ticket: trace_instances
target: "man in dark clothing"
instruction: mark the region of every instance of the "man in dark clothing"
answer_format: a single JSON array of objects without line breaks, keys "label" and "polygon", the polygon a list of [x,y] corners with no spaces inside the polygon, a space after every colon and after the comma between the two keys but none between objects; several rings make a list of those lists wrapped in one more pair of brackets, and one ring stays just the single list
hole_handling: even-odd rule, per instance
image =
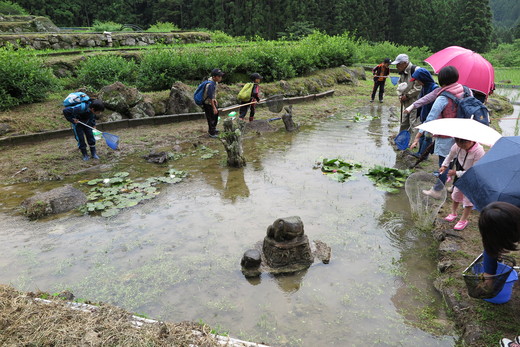
[{"label": "man in dark clothing", "polygon": [[96,124],[96,118],[104,109],[104,105],[102,101],[98,99],[95,100],[91,100],[72,106],[64,108],[63,113],[66,119],[72,124],[72,128],[80,150],[83,156],[83,160],[87,161],[89,158],[86,146],[87,142],[90,148],[91,156],[94,159],[100,159],[97,154],[95,145],[96,141],[94,137],[92,129],[78,122],[86,123],[85,124],[94,128]]},{"label": "man in dark clothing", "polygon": [[204,100],[203,107],[207,121],[208,125],[208,132],[210,137],[214,138],[218,137],[218,131],[216,128],[218,121],[218,103],[216,99],[217,95],[217,91],[218,83],[222,81],[222,77],[224,74],[220,69],[216,68],[211,71],[211,76],[210,81],[212,82],[206,84],[204,92]]},{"label": "man in dark clothing", "polygon": [[383,99],[385,83],[390,71],[389,66],[391,62],[390,58],[385,58],[383,62],[375,67],[372,71],[374,78],[374,85],[371,97],[371,102],[374,101],[377,89],[379,88],[379,102],[383,103]]}]

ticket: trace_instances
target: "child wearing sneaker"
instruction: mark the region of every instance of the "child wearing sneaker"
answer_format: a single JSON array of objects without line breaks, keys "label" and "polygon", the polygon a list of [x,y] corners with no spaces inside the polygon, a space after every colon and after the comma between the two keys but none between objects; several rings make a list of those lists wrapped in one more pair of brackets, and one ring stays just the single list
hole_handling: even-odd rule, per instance
[{"label": "child wearing sneaker", "polygon": [[520,347],[520,336],[517,336],[513,342],[512,340],[505,338],[501,339],[500,344],[501,347]]},{"label": "child wearing sneaker", "polygon": [[[448,174],[454,181],[462,176],[464,172],[473,166],[485,153],[483,148],[479,143],[459,138],[455,138],[455,144],[451,147],[449,155],[445,159],[439,171],[442,174],[448,167],[451,161],[455,158],[455,169],[449,169]],[[468,224],[468,218],[473,207],[471,201],[455,186],[451,195],[453,201],[450,214],[444,219],[449,222],[453,222],[457,217],[457,211],[461,202],[463,206],[463,211],[460,219],[454,227],[454,230],[463,230]]]}]

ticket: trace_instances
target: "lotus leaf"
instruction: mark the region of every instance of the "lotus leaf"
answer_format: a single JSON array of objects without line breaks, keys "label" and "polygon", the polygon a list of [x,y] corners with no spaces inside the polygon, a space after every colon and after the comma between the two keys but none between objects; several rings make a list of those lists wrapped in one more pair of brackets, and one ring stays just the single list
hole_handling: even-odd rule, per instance
[{"label": "lotus leaf", "polygon": [[111,208],[107,210],[106,210],[101,213],[101,216],[106,217],[108,217],[113,216],[119,213],[119,209],[117,208]]},{"label": "lotus leaf", "polygon": [[89,185],[96,185],[101,182],[103,182],[103,179],[93,179],[95,180],[91,180],[86,183]]},{"label": "lotus leaf", "polygon": [[129,173],[127,172],[119,172],[115,174],[114,173],[114,177],[122,177],[120,178],[128,177],[129,175]]}]

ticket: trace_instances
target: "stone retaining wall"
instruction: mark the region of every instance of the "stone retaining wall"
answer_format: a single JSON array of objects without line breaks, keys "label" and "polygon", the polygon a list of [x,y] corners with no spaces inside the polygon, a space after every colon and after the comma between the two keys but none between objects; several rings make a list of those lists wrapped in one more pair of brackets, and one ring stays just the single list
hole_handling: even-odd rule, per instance
[{"label": "stone retaining wall", "polygon": [[168,33],[106,33],[71,33],[67,34],[53,33],[26,34],[12,35],[0,35],[0,47],[5,46],[7,41],[17,47],[30,47],[36,49],[80,49],[101,47],[146,46],[156,44],[173,44],[178,43],[183,44],[188,43],[207,42],[211,41],[210,34],[201,32],[186,32],[178,33],[174,32]]}]

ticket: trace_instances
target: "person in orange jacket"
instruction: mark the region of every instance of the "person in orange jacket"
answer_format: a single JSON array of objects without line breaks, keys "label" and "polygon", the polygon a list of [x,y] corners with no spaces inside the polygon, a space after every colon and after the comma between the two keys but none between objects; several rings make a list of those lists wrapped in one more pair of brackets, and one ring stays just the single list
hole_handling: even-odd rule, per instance
[{"label": "person in orange jacket", "polygon": [[374,76],[374,85],[371,97],[371,102],[373,102],[378,88],[379,88],[379,102],[383,102],[384,89],[386,80],[390,72],[389,66],[391,62],[390,58],[385,58],[382,63],[373,68],[372,72]]}]

